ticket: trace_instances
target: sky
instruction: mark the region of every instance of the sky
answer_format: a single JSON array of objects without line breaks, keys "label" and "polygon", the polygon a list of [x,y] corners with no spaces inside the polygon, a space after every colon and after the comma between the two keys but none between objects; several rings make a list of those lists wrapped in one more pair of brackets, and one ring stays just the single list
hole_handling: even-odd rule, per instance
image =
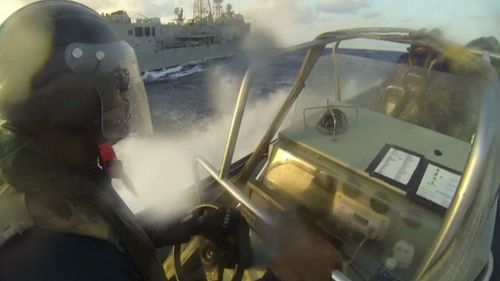
[{"label": "sky", "polygon": [[[439,28],[443,30],[446,37],[460,43],[464,43],[481,36],[494,36],[500,39],[500,0],[421,0],[417,1],[403,0],[265,0],[225,0],[224,4],[231,3],[236,11],[243,13],[252,24],[254,30],[264,30],[272,33],[274,38],[282,45],[290,45],[310,40],[322,32],[345,28],[368,26],[384,26],[416,28]],[[187,0],[78,0],[101,12],[110,12],[120,9],[125,9],[133,16],[143,15],[160,17],[165,21],[174,18],[173,11],[175,7],[183,7],[188,17],[192,11],[192,0]],[[34,0],[0,0],[0,22],[17,9]]]}]

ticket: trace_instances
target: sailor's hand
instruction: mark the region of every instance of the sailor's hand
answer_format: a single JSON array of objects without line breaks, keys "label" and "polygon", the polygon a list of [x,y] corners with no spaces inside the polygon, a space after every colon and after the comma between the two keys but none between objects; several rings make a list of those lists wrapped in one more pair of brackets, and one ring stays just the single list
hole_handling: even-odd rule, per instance
[{"label": "sailor's hand", "polygon": [[231,256],[236,260],[232,261],[246,268],[250,266],[253,258],[253,254],[250,246],[249,229],[247,222],[238,210],[231,208],[220,208],[213,212],[207,214],[199,218],[200,226],[200,234],[218,245],[225,250],[231,252]]}]

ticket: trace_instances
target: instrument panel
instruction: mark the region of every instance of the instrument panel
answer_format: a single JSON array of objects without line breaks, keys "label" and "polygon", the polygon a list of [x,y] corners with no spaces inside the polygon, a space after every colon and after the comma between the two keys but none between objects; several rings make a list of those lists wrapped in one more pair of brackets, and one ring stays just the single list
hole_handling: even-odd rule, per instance
[{"label": "instrument panel", "polygon": [[[388,272],[397,280],[407,280],[416,274],[423,259],[440,228],[445,214],[452,201],[461,177],[460,172],[466,163],[470,144],[435,131],[382,114],[359,108],[340,106],[336,108],[312,107],[302,113],[302,122],[296,122],[280,132],[277,142],[270,148],[269,157],[250,185],[251,198],[263,207],[297,214],[314,227],[321,230],[347,257],[346,272],[352,280],[368,280],[376,277],[379,272]],[[356,270],[356,264],[361,264],[360,269]]]},{"label": "instrument panel", "polygon": [[[440,226],[442,219],[441,215],[407,198],[401,190],[359,171],[354,171],[340,164],[296,148],[287,143],[278,142],[274,147],[269,160],[259,175],[252,183],[250,198],[264,208],[297,213],[334,240],[340,242],[336,245],[341,247],[353,264],[348,271],[355,267],[355,263],[363,264],[364,272],[357,270],[356,274],[349,274],[353,280],[366,280],[372,277],[380,270],[390,270],[398,278],[403,280],[415,273]],[[294,153],[289,152],[293,149]]]}]

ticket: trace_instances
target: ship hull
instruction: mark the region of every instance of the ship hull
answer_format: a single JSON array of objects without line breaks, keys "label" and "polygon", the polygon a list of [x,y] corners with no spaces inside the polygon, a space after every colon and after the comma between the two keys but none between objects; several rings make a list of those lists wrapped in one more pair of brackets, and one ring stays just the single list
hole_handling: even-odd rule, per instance
[{"label": "ship hull", "polygon": [[216,58],[232,56],[237,48],[237,44],[233,43],[223,43],[217,44],[190,47],[172,48],[155,51],[156,52],[136,50],[136,52],[141,72],[143,72],[165,68],[171,67],[173,66],[186,64],[192,62]]}]

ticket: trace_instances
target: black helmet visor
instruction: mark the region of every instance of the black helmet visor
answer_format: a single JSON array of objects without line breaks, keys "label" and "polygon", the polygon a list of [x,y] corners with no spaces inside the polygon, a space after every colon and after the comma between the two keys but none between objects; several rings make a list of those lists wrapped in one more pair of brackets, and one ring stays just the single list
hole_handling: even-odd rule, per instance
[{"label": "black helmet visor", "polygon": [[147,97],[141,75],[139,71],[135,54],[132,48],[123,41],[104,44],[89,44],[73,43],[66,48],[65,59],[68,66],[76,73],[92,76],[98,94],[101,101],[101,129],[104,137],[111,140],[124,138],[129,135],[143,135],[152,133],[152,125]]}]

